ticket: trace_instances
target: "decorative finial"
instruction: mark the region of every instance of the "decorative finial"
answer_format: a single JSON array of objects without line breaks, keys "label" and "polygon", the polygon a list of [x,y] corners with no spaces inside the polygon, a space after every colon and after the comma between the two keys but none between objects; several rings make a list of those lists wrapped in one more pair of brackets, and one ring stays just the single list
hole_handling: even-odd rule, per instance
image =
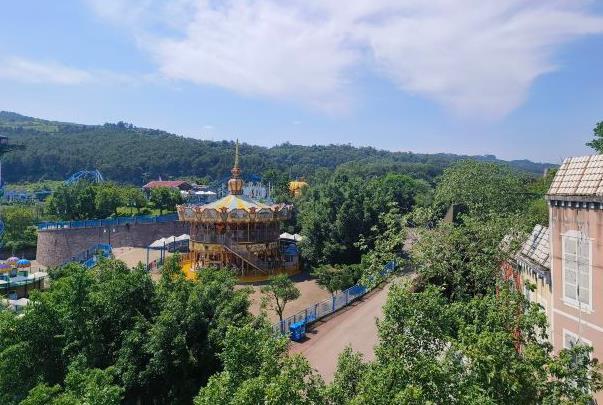
[{"label": "decorative finial", "polygon": [[230,194],[234,195],[238,195],[242,194],[243,185],[243,181],[240,177],[241,171],[239,167],[239,143],[237,138],[235,149],[235,160],[234,165],[231,171],[232,177],[228,182],[228,187]]}]

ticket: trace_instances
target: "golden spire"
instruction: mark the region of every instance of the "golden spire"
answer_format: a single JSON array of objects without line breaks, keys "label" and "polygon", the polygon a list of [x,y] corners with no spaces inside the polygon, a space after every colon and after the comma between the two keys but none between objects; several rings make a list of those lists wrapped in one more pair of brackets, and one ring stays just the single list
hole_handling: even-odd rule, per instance
[{"label": "golden spire", "polygon": [[232,168],[238,169],[239,167],[239,142],[237,137],[236,141],[235,152],[235,158],[234,167]]},{"label": "golden spire", "polygon": [[239,143],[237,138],[235,148],[235,158],[234,165],[231,171],[232,177],[228,182],[228,187],[230,194],[237,195],[242,194],[243,182],[240,178],[241,171],[239,167]]}]

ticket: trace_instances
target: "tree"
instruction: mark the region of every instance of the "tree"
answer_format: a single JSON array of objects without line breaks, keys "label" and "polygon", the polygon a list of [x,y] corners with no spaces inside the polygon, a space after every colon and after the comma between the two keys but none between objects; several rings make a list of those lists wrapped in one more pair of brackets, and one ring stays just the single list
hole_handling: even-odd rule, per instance
[{"label": "tree", "polygon": [[141,210],[147,206],[147,201],[143,193],[140,188],[134,187],[127,187],[123,189],[123,193],[122,197],[124,202],[126,206],[136,209],[137,214],[140,214]]},{"label": "tree", "polygon": [[[435,286],[429,286],[420,292],[412,292],[408,285],[392,285],[384,311],[384,316],[378,325],[380,341],[375,351],[377,360],[366,365],[362,364],[360,357],[348,351],[340,361],[335,383],[330,388],[336,392],[345,392],[346,403],[355,404],[372,403],[379,404],[402,403],[499,403],[503,404],[576,403],[588,403],[590,392],[600,389],[601,381],[597,363],[584,355],[578,363],[567,361],[572,355],[588,351],[577,349],[554,356],[544,334],[546,319],[540,307],[527,301],[521,294],[502,288],[497,295],[489,295],[451,303]],[[522,350],[517,350],[518,336]]]},{"label": "tree", "polygon": [[154,204],[156,208],[160,210],[160,214],[162,214],[164,210],[168,210],[172,211],[175,210],[177,204],[182,203],[182,198],[179,190],[166,187],[159,187],[151,190],[151,194],[150,201]]},{"label": "tree", "polygon": [[25,149],[25,145],[19,144],[0,143],[0,158],[6,154],[12,151],[23,150]]},{"label": "tree", "polygon": [[338,291],[342,291],[356,284],[362,275],[362,267],[359,265],[323,265],[316,268],[312,271],[312,275],[317,278],[317,282],[320,287],[325,289],[333,295]]},{"label": "tree", "polygon": [[[299,207],[300,212],[299,220],[304,238],[301,244],[302,252],[307,263],[314,267],[324,264],[348,264],[359,263],[363,253],[372,249],[375,239],[369,235],[381,231],[374,226],[379,226],[380,216],[388,211],[393,203],[400,214],[408,212],[414,205],[416,200],[429,200],[430,189],[422,182],[418,182],[406,176],[390,173],[382,178],[365,179],[348,175],[337,174],[310,188],[301,199]],[[361,236],[365,237],[363,242]]]},{"label": "tree", "polygon": [[124,196],[122,191],[116,185],[109,183],[102,183],[96,186],[95,205],[98,217],[105,218],[111,215],[117,215],[117,209],[124,204]]},{"label": "tree", "polygon": [[287,203],[292,201],[292,197],[289,190],[289,182],[290,180],[286,172],[273,169],[268,169],[270,170],[265,171],[262,177],[262,181],[267,185],[270,185],[272,191],[271,194],[272,199],[277,202],[283,202]]},{"label": "tree", "polygon": [[63,220],[76,220],[97,218],[96,197],[96,190],[95,185],[87,181],[81,180],[72,184],[61,184],[49,198],[47,203],[48,211],[52,214]]},{"label": "tree", "polygon": [[[500,264],[518,250],[519,244],[527,234],[528,229],[521,216],[477,218],[466,215],[463,226],[443,224],[432,230],[418,230],[418,240],[412,249],[412,261],[420,277],[418,283],[426,285],[435,285],[441,287],[444,294],[452,300],[460,300],[475,296],[494,293],[500,272]],[[507,236],[507,243],[500,243]]]},{"label": "tree", "polygon": [[503,214],[513,213],[521,210],[529,198],[526,186],[528,182],[525,176],[507,166],[495,163],[470,160],[465,160],[457,163],[445,170],[437,185],[434,198],[434,204],[440,211],[444,211],[452,204],[457,204],[466,207],[472,215],[481,216],[492,213]]},{"label": "tree", "polygon": [[409,176],[396,173],[389,173],[384,176],[374,179],[370,184],[371,190],[374,200],[382,206],[385,204],[395,203],[399,209],[403,214],[411,211],[417,201],[424,205],[428,204],[431,199],[432,189],[426,182],[409,177]]},{"label": "tree", "polygon": [[282,323],[284,310],[287,303],[296,299],[300,296],[300,292],[288,276],[287,274],[279,274],[272,277],[267,285],[262,288],[262,293],[266,295],[270,301],[272,307],[278,315]]},{"label": "tree", "polygon": [[400,212],[398,205],[394,202],[388,204],[388,210],[379,215],[379,219],[377,224],[371,228],[371,233],[367,236],[362,235],[357,245],[365,253],[362,258],[362,262],[364,269],[362,280],[362,284],[369,286],[373,286],[379,284],[383,279],[383,270],[385,266],[393,263],[396,267],[401,268],[404,260],[403,255],[403,249],[406,238],[406,230],[404,224],[404,219]]},{"label": "tree", "polygon": [[321,184],[316,184],[305,193],[301,200],[299,208],[300,212],[299,220],[304,238],[301,246],[305,260],[311,266],[317,266],[323,264],[350,264],[359,262],[361,255],[360,249],[355,245],[361,234],[367,234],[377,219],[376,204],[364,181],[359,178],[352,178],[345,176],[336,176]]},{"label": "tree", "polygon": [[13,206],[3,208],[0,215],[5,226],[4,233],[2,237],[4,245],[14,253],[19,250],[28,247],[36,246],[36,238],[37,238],[33,211],[29,207]]},{"label": "tree", "polygon": [[339,354],[337,364],[336,371],[332,382],[327,388],[327,394],[331,404],[338,405],[345,405],[351,402],[358,390],[359,385],[367,371],[368,364],[364,363],[362,359],[362,354],[353,352],[352,347],[348,346]]},{"label": "tree", "polygon": [[592,141],[586,143],[586,145],[590,147],[599,153],[603,153],[603,121],[601,121],[596,124],[593,130],[594,138]]},{"label": "tree", "polygon": [[52,386],[42,383],[33,388],[25,399],[20,403],[28,405],[43,405],[50,404],[61,405],[65,404],[82,405],[86,404],[95,405],[117,405],[121,403],[123,394],[123,390],[120,386],[115,384],[114,369],[110,368],[103,370],[86,368],[84,360],[81,358],[73,362],[66,377],[64,390],[58,385]]},{"label": "tree", "polygon": [[186,280],[180,269],[178,256],[172,256],[166,262],[165,281],[155,284],[142,266],[131,269],[118,260],[104,260],[91,270],[77,264],[66,265],[53,279],[47,291],[30,293],[31,304],[18,316],[12,312],[0,311],[0,403],[10,405],[18,403],[26,398],[29,404],[45,403],[68,404],[91,403],[95,404],[114,403],[189,403],[211,376],[223,368],[219,354],[223,349],[228,327],[241,327],[250,323],[248,289],[235,289],[236,279],[228,270],[204,269],[197,280]]},{"label": "tree", "polygon": [[202,388],[194,401],[195,405],[231,404],[252,405],[260,403],[271,404],[317,404],[326,403],[324,384],[321,378],[311,368],[306,360],[299,355],[287,356],[287,340],[283,337],[275,337],[267,325],[260,324],[256,326],[249,325],[239,328],[229,328],[224,343],[224,349],[220,356],[224,365],[224,371],[211,377],[207,385]]}]

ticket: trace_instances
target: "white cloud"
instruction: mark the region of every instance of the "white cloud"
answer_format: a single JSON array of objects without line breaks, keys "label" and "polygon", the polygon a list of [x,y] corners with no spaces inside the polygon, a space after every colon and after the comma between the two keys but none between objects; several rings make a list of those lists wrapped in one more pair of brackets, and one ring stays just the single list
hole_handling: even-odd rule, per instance
[{"label": "white cloud", "polygon": [[24,83],[41,84],[71,85],[94,84],[134,85],[144,81],[155,81],[153,77],[142,75],[138,77],[133,76],[100,69],[88,70],[72,67],[53,61],[40,61],[14,56],[10,56],[0,58],[0,79],[6,79]]},{"label": "white cloud", "polygon": [[403,91],[426,97],[462,114],[499,117],[510,112],[524,101],[534,80],[556,69],[555,52],[566,42],[581,36],[603,33],[603,17],[592,14],[589,0],[513,0],[499,1],[465,0],[293,0],[286,2],[275,0],[180,0],[167,4],[151,0],[89,0],[100,15],[131,27],[139,44],[149,52],[166,78],[222,87],[246,94],[297,100],[329,110],[339,110],[349,105],[355,70],[368,68],[391,81]]},{"label": "white cloud", "polygon": [[77,85],[92,80],[92,75],[88,72],[79,69],[73,68],[54,62],[39,62],[17,57],[8,57],[0,60],[0,78],[8,79],[28,83],[47,83],[65,85]]}]

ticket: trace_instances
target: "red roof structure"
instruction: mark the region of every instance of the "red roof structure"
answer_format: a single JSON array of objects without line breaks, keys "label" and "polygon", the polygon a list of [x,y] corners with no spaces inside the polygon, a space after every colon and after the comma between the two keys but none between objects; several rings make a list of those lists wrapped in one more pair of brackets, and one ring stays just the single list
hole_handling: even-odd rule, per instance
[{"label": "red roof structure", "polygon": [[143,189],[147,190],[154,189],[162,187],[175,188],[182,190],[190,190],[193,186],[187,182],[182,180],[164,181],[159,180],[157,181],[151,181],[143,186]]}]

